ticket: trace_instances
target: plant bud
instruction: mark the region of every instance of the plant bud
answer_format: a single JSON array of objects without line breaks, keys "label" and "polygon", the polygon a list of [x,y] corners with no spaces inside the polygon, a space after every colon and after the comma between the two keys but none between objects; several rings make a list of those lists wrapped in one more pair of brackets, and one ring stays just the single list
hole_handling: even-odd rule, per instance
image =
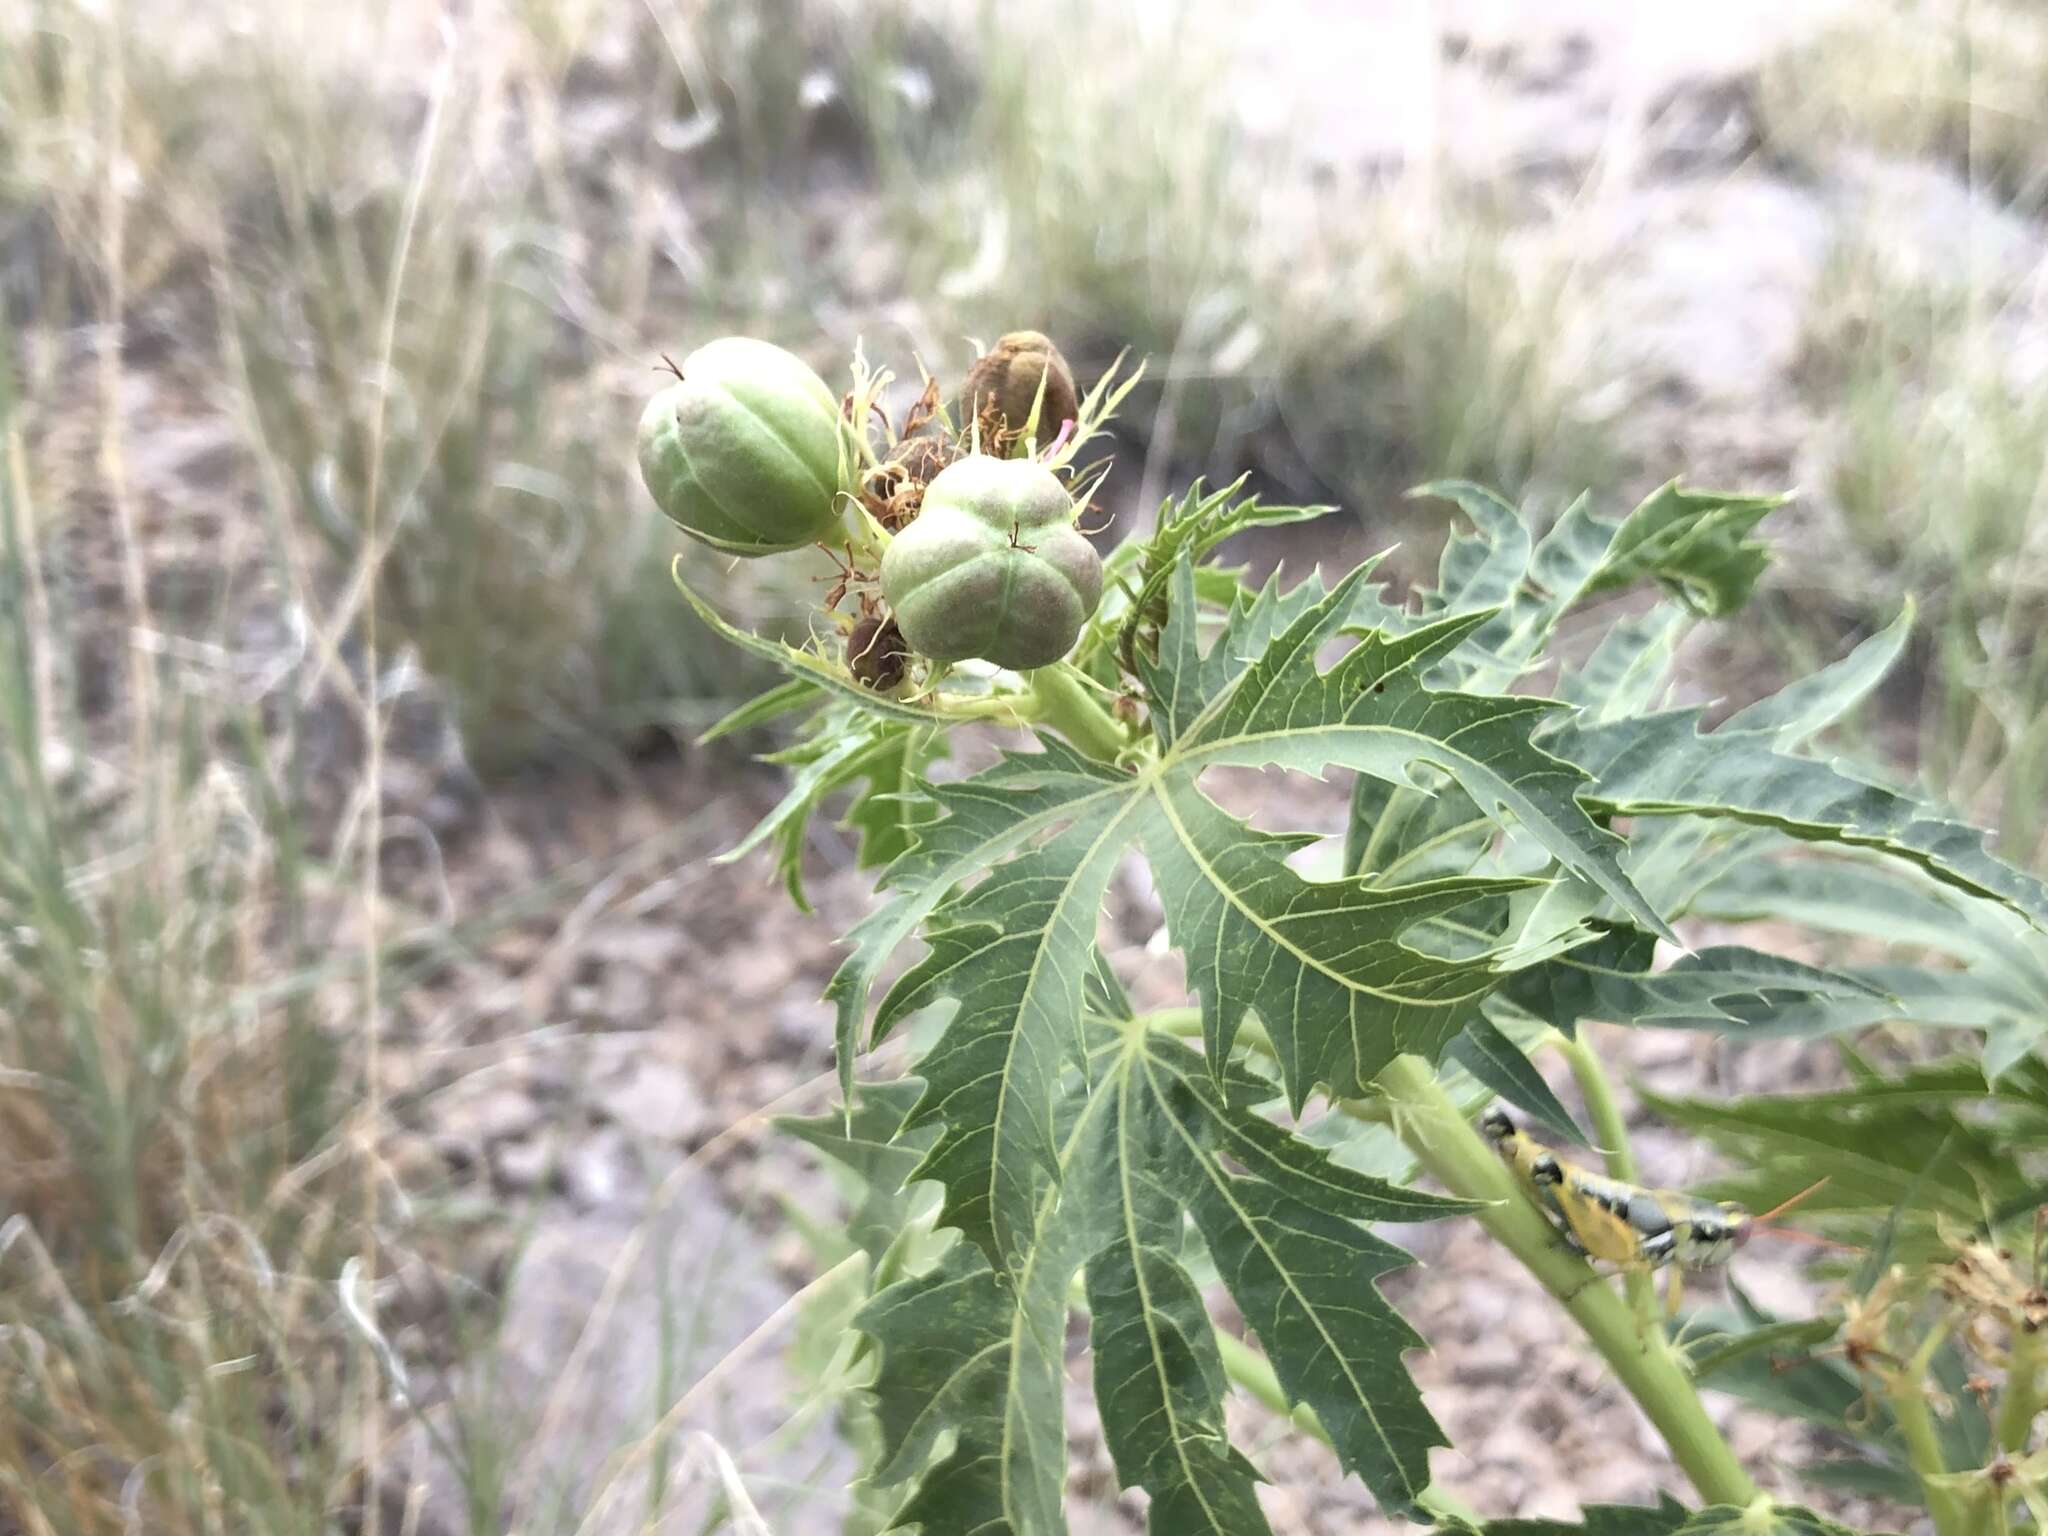
[{"label": "plant bud", "polygon": [[879,692],[892,691],[904,680],[911,653],[896,622],[876,612],[862,618],[856,623],[847,640],[846,660],[853,677],[864,686]]},{"label": "plant bud", "polygon": [[1051,442],[1065,422],[1078,419],[1079,405],[1073,374],[1054,343],[1039,331],[1022,331],[1005,334],[971,369],[963,388],[964,422],[978,421],[990,404],[1008,433],[1022,434],[1043,381],[1043,398],[1039,402],[1034,444]]},{"label": "plant bud", "polygon": [[800,358],[767,342],[728,336],[691,352],[678,370],[680,378],[649,401],[638,428],[638,457],[643,479],[663,512],[687,534],[726,553],[755,556],[794,549],[826,539],[840,525],[836,503],[841,435],[838,405],[823,381]]},{"label": "plant bud", "polygon": [[1074,524],[1077,509],[1053,472],[1030,460],[970,455],[951,465],[927,486],[920,515],[891,542],[881,564],[882,588],[906,642],[917,652],[941,662],[977,658],[1018,670],[1050,665],[1069,651],[1101,599],[1102,561]]},{"label": "plant bud", "polygon": [[923,433],[900,440],[887,455],[887,462],[900,468],[910,480],[925,484],[935,479],[944,469],[963,456],[963,450],[947,439],[934,433]]}]

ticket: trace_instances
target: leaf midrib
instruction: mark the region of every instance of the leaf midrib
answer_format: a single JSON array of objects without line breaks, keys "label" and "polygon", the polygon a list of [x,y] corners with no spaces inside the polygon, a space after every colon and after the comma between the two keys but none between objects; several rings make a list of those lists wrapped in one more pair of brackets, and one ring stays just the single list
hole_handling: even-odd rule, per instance
[{"label": "leaf midrib", "polygon": [[[930,1397],[926,1408],[911,1419],[916,1427],[940,1410],[946,1395],[964,1376],[991,1358],[1000,1358],[1006,1347],[1012,1364],[1005,1382],[1002,1429],[998,1444],[998,1462],[1002,1469],[1002,1509],[1014,1528],[1019,1528],[1011,1491],[1015,1480],[1008,1475],[1012,1451],[1012,1402],[1025,1309],[1021,1303],[1025,1277],[1019,1277],[1011,1294],[1020,1300],[1012,1307],[1010,1328],[1006,1340],[998,1340],[973,1353],[950,1373]],[[1083,1138],[1102,1099],[1091,1093],[1086,1107],[1077,1118],[1057,1157],[1063,1169]],[[1043,1228],[1049,1203],[1057,1198],[1058,1184],[1041,1194],[1037,1227]],[[1118,1046],[1115,1041],[1090,1051],[1090,1060]],[[1037,1258],[1041,1245],[1034,1245],[1032,1258],[1027,1260],[1026,1271]],[[907,1444],[911,1437],[907,1431],[902,1441]]]},{"label": "leaf midrib", "polygon": [[1409,1482],[1392,1443],[1378,1417],[1370,1399],[1341,1349],[1322,1323],[1320,1316],[1294,1283],[1292,1273],[1266,1241],[1248,1212],[1233,1198],[1226,1180],[1219,1178],[1213,1164],[1167,1105],[1166,1096],[1158,1089],[1149,1060],[1144,1063],[1147,1080],[1168,1124],[1182,1141],[1219,1197],[1227,1204],[1249,1239],[1261,1250],[1297,1304],[1303,1317],[1312,1324],[1330,1358],[1339,1365],[1356,1401],[1365,1414],[1411,1502],[1418,1492]]},{"label": "leaf midrib", "polygon": [[1166,1373],[1159,1337],[1153,1321],[1154,1314],[1134,1217],[1130,1172],[1133,1160],[1128,1141],[1131,1112],[1132,1075],[1129,1063],[1143,1054],[1144,1036],[1135,1032],[1125,1048],[1124,1065],[1119,1077],[1117,1136],[1120,1192],[1126,1240],[1132,1256],[1132,1274],[1149,1343],[1152,1361],[1175,1458],[1182,1468],[1184,1483],[1194,1494],[1213,1530],[1224,1531],[1201,1483],[1189,1462]]},{"label": "leaf midrib", "polygon": [[1153,792],[1182,846],[1209,884],[1240,914],[1276,946],[1299,961],[1304,969],[1316,971],[1346,990],[1370,996],[1395,1006],[1434,1009],[1448,1008],[1493,990],[1489,984],[1442,1000],[1406,996],[1387,989],[1374,987],[1333,969],[1288,938],[1247,905],[1207,859],[1175,809],[1163,783],[1153,783]]}]

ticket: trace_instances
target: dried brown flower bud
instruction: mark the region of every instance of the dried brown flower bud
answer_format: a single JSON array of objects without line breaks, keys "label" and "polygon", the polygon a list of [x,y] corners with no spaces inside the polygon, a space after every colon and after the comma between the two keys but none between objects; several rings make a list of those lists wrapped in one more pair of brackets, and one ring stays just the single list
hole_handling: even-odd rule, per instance
[{"label": "dried brown flower bud", "polygon": [[1044,381],[1033,443],[1048,443],[1058,434],[1063,423],[1078,419],[1079,401],[1072,372],[1052,340],[1038,331],[1020,331],[1006,334],[972,368],[963,387],[963,421],[977,421],[991,402],[1005,429],[1014,435],[1022,432]]},{"label": "dried brown flower bud", "polygon": [[887,692],[897,687],[905,678],[910,652],[893,618],[878,612],[867,615],[857,622],[847,641],[846,654],[849,670],[859,683],[880,692]]},{"label": "dried brown flower bud", "polygon": [[923,484],[935,478],[939,472],[961,457],[965,451],[948,439],[934,433],[907,437],[898,442],[887,455],[887,462],[901,467],[910,480]]}]

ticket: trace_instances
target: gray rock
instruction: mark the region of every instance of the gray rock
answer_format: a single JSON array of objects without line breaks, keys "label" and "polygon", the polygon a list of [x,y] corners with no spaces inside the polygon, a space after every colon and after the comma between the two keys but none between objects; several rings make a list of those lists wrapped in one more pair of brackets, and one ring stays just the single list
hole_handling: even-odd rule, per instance
[{"label": "gray rock", "polygon": [[495,1085],[471,1093],[458,1089],[443,1095],[436,1116],[439,1130],[486,1145],[525,1134],[538,1123],[541,1111],[534,1098],[521,1088]]},{"label": "gray rock", "polygon": [[545,1134],[534,1137],[504,1142],[493,1148],[489,1157],[494,1181],[501,1190],[510,1193],[527,1193],[538,1189],[544,1181],[558,1184],[560,1148],[553,1136]]},{"label": "gray rock", "polygon": [[648,1182],[639,1153],[634,1143],[616,1127],[604,1127],[580,1139],[565,1155],[562,1172],[568,1195],[581,1207],[598,1212],[632,1200],[646,1190]]},{"label": "gray rock", "polygon": [[689,1144],[702,1137],[706,1126],[708,1109],[689,1072],[674,1062],[644,1056],[629,1064],[614,1080],[593,1089],[590,1101],[610,1120],[635,1137],[664,1142]]},{"label": "gray rock", "polygon": [[[568,1511],[594,1536],[698,1531],[719,1496],[701,1458],[683,1455],[687,1435],[705,1431],[727,1450],[759,1499],[766,1484],[805,1489],[770,1516],[777,1532],[837,1530],[852,1462],[826,1416],[795,1433],[781,1434],[806,1394],[783,1364],[788,1336],[763,1340],[672,1420],[666,1457],[657,1453],[650,1432],[735,1347],[788,1300],[790,1293],[768,1270],[744,1221],[730,1209],[712,1177],[686,1169],[673,1174],[660,1202],[579,1212],[557,1201],[543,1206],[509,1280],[494,1346],[458,1369],[454,1395],[501,1438],[509,1469],[504,1528],[540,1528],[550,1507]],[[427,1437],[416,1433],[386,1467],[417,1490],[435,1524],[423,1528],[464,1529],[462,1492],[445,1466],[419,1451]],[[651,1468],[665,1461],[670,1470],[657,1517],[649,1521]]]}]

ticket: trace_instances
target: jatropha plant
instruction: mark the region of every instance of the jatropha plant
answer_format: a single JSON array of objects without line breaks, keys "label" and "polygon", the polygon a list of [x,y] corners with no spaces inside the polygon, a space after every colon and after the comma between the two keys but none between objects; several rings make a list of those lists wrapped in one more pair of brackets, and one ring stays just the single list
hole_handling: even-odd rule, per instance
[{"label": "jatropha plant", "polygon": [[[1105,465],[1083,461],[1131,380],[1108,375],[1084,395],[1046,337],[1005,336],[949,400],[931,378],[899,424],[882,406],[892,378],[856,357],[844,397],[779,348],[728,338],[689,354],[641,422],[640,463],[662,510],[712,549],[748,557],[821,544],[840,570],[802,646],[735,630],[677,574],[702,619],[788,676],[714,731],[796,722],[787,795],[740,846],[771,844],[798,903],[806,822],[837,794],[882,892],[832,982],[843,1106],[787,1128],[851,1168],[862,1190],[846,1231],[867,1277],[836,1366],[864,1445],[870,1529],[1045,1536],[1065,1530],[1067,1337],[1085,1315],[1106,1448],[1159,1535],[1264,1533],[1259,1470],[1225,1433],[1233,1390],[1289,1413],[1392,1513],[1457,1529],[1826,1533],[1843,1527],[1760,1491],[1701,1404],[1710,1383],[1819,1424],[1834,1456],[1812,1476],[1925,1508],[1940,1536],[2041,1527],[2048,1454],[2034,1445],[2047,1306],[2034,1219],[2048,1134],[2048,888],[1988,854],[1980,832],[1813,746],[1898,659],[1911,616],[1711,728],[1670,701],[1673,654],[1689,627],[1736,612],[1767,564],[1757,526],[1784,498],[1661,488],[1619,520],[1578,501],[1541,532],[1493,493],[1463,482],[1423,488],[1458,514],[1434,589],[1395,604],[1364,565],[1337,579],[1254,584],[1215,556],[1234,534],[1321,515],[1199,485],[1161,507],[1152,530],[1099,556],[1081,524]],[[1377,1225],[1475,1219],[1557,1299],[1665,1440],[1694,1500],[1586,1510],[1584,1526],[1483,1520],[1432,1477],[1431,1450],[1446,1443],[1403,1363],[1422,1342],[1376,1288],[1408,1259]],[[1731,1154],[1722,1188],[1683,1193],[1640,1186],[1609,1078],[1579,1022],[1835,1041],[1844,1087],[1825,1093],[1653,1104]],[[1772,1319],[1727,1281],[1724,1304],[1680,1314],[1680,1274],[1720,1268],[1795,1195],[1827,1237],[1818,1317]],[[1146,866],[1193,1001],[1139,1013],[1105,947],[1104,900],[1127,861]],[[1231,815],[1203,782],[1221,767],[1351,777],[1342,851]],[[976,773],[946,771],[955,731],[1026,733]],[[1734,938],[1811,931],[1807,961],[1737,942],[1688,946],[1697,919]],[[1556,1053],[1581,1089],[1584,1130],[1535,1067]]]}]

